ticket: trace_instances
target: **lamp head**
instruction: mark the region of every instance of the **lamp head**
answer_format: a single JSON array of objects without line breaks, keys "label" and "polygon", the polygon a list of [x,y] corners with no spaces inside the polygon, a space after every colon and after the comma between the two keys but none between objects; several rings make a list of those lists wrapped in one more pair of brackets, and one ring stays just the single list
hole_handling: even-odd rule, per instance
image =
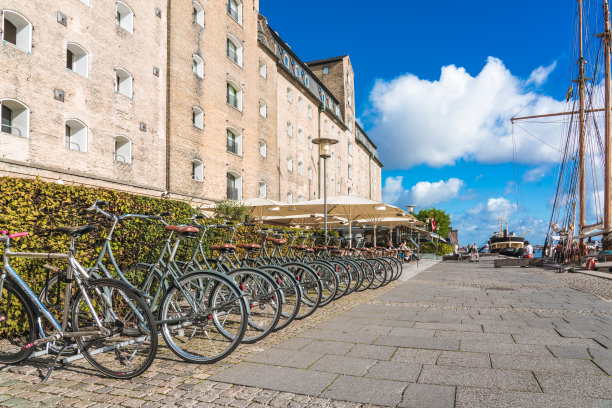
[{"label": "lamp head", "polygon": [[313,142],[311,143],[319,145],[319,157],[326,159],[330,157],[331,157],[331,145],[339,143],[337,139],[327,138],[317,138],[311,141]]}]

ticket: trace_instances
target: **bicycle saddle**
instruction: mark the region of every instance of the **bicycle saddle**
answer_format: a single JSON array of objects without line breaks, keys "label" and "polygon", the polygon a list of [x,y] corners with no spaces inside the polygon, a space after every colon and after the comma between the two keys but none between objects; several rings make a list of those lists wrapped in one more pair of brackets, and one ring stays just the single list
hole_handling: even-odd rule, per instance
[{"label": "bicycle saddle", "polygon": [[96,228],[92,225],[85,225],[87,226],[67,227],[57,227],[52,230],[52,232],[62,233],[71,237],[79,237],[88,233],[94,230]]}]

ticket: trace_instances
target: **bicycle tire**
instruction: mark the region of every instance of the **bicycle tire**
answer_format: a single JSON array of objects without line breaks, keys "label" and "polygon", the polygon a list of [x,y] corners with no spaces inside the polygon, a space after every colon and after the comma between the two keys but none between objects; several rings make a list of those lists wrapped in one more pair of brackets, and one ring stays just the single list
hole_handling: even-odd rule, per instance
[{"label": "bicycle tire", "polygon": [[320,303],[320,307],[330,304],[336,297],[339,287],[339,278],[333,267],[324,261],[311,261],[307,264],[316,271],[320,278],[322,283],[322,298]]},{"label": "bicycle tire", "polygon": [[248,323],[246,327],[246,331],[242,339],[242,343],[251,344],[256,342],[264,338],[274,330],[281,316],[282,310],[282,304],[284,296],[277,282],[269,275],[265,271],[254,268],[240,268],[229,271],[227,275],[233,278],[245,296],[249,304]]},{"label": "bicycle tire", "polygon": [[142,297],[136,294],[130,286],[118,279],[92,279],[83,286],[83,291],[79,291],[72,299],[71,318],[73,330],[78,332],[89,331],[96,328],[95,320],[88,306],[84,293],[86,293],[98,317],[105,328],[111,331],[111,335],[95,334],[76,337],[76,341],[83,355],[95,369],[110,377],[118,379],[128,379],[133,378],[145,372],[151,365],[157,352],[158,339],[156,322],[147,304]]},{"label": "bicycle tire", "polygon": [[356,261],[359,265],[362,271],[363,276],[361,285],[355,290],[358,292],[364,291],[369,289],[372,284],[374,277],[374,270],[371,263],[364,259],[360,259]]},{"label": "bicycle tire", "polygon": [[321,280],[314,270],[306,264],[299,262],[288,262],[281,265],[281,266],[289,270],[296,278],[300,283],[302,291],[302,303],[300,309],[300,313],[296,316],[295,320],[301,320],[311,315],[319,307],[322,297],[322,285]]},{"label": "bicycle tire", "polygon": [[376,289],[382,286],[387,278],[387,270],[384,263],[378,259],[370,259],[369,261],[374,269],[374,278],[369,288],[372,289]]},{"label": "bicycle tire", "polygon": [[3,318],[0,324],[0,363],[9,364],[16,364],[28,358],[33,351],[33,347],[24,349],[23,346],[30,344],[36,340],[38,332],[35,322],[35,314],[30,301],[20,288],[8,278],[4,280],[2,292],[0,296],[0,314]]},{"label": "bicycle tire", "polygon": [[295,318],[299,312],[301,304],[301,293],[302,289],[297,280],[289,271],[281,267],[274,265],[259,265],[258,268],[264,270],[276,280],[284,294],[284,301],[282,307],[281,316],[274,329],[272,330],[275,332],[287,327]]},{"label": "bicycle tire", "polygon": [[[240,344],[246,330],[247,320],[247,304],[238,287],[228,278],[214,271],[203,270],[185,275],[178,280],[179,287],[173,285],[166,293],[162,301],[159,314],[161,332],[167,344],[174,353],[186,361],[194,363],[213,363],[226,357]],[[194,300],[201,309],[193,310]],[[193,340],[198,331],[204,335]],[[170,320],[176,320],[170,324]]]}]

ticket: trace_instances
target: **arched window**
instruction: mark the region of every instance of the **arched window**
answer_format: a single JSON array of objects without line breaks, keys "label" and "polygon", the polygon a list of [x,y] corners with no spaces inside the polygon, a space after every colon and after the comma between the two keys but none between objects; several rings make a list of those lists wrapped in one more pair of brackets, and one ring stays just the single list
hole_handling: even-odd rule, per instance
[{"label": "arched window", "polygon": [[259,112],[262,117],[266,118],[267,116],[267,106],[263,100],[260,100],[259,103]]},{"label": "arched window", "polygon": [[312,118],[313,114],[312,106],[310,104],[307,109],[307,114],[309,118]]},{"label": "arched window", "polygon": [[304,201],[304,197],[303,197],[302,193],[298,193],[298,202],[302,202]]},{"label": "arched window", "polygon": [[337,184],[337,193],[340,193],[341,191],[341,184],[339,181]]},{"label": "arched window", "polygon": [[308,147],[311,151],[313,147],[312,137],[310,136],[308,136]]},{"label": "arched window", "polygon": [[293,135],[293,127],[291,123],[292,122],[287,122],[287,135],[290,137],[294,136]]},{"label": "arched window", "polygon": [[259,197],[262,198],[266,198],[267,196],[267,186],[265,182],[264,181],[260,181],[259,186]]},{"label": "arched window", "polygon": [[75,43],[67,43],[67,49],[66,68],[86,78],[88,77],[88,54],[84,48]]},{"label": "arched window", "polygon": [[298,129],[298,141],[299,143],[303,142],[303,133],[302,129]]},{"label": "arched window", "polygon": [[300,97],[299,95],[297,100],[298,102],[298,110],[302,111],[302,105],[303,103],[301,95]]},{"label": "arched window", "polygon": [[132,92],[132,83],[133,79],[130,73],[124,69],[118,67],[115,71],[115,92],[122,94],[131,98],[133,93]]},{"label": "arched window", "polygon": [[25,138],[29,137],[29,118],[30,110],[25,104],[13,99],[5,99],[0,100],[1,112],[0,132],[7,133]]},{"label": "arched window", "polygon": [[202,78],[203,78],[204,74],[204,63],[202,59],[199,55],[193,53],[192,58],[192,68],[193,72],[197,77]]},{"label": "arched window", "polygon": [[233,153],[237,155],[242,155],[242,137],[240,133],[236,129],[232,129],[228,128],[226,132],[227,134],[227,151]]},{"label": "arched window", "polygon": [[120,162],[130,164],[132,161],[132,155],[131,140],[124,136],[115,136],[115,144],[114,157],[116,162]]},{"label": "arched window", "polygon": [[352,195],[352,188],[350,187],[348,187],[348,195]]},{"label": "arched window", "polygon": [[233,83],[227,82],[227,103],[237,109],[242,111],[242,90],[238,86]]},{"label": "arched window", "polygon": [[341,156],[338,156],[337,165],[338,163],[338,168],[341,168],[341,163],[342,159],[341,161]]},{"label": "arched window", "polygon": [[83,152],[87,152],[88,130],[87,126],[79,120],[75,119],[68,119],[65,124],[65,137],[66,145],[69,149]]},{"label": "arched window", "polygon": [[352,142],[349,139],[348,144],[348,154],[352,156],[353,146]]},{"label": "arched window", "polygon": [[289,156],[287,159],[287,170],[291,172],[293,171],[293,162],[292,157]]},{"label": "arched window", "polygon": [[193,1],[193,10],[192,14],[193,18],[193,22],[202,27],[204,27],[204,10],[202,6],[196,1]]},{"label": "arched window", "polygon": [[237,22],[242,25],[242,2],[239,0],[227,0],[227,11],[230,16]]},{"label": "arched window", "polygon": [[242,54],[243,54],[241,42],[232,36],[228,35],[227,40],[227,57],[232,61],[238,65],[242,67]]},{"label": "arched window", "polygon": [[324,121],[324,130],[327,131],[328,131],[328,121],[326,118]]},{"label": "arched window", "polygon": [[116,6],[116,23],[118,26],[132,34],[133,34],[134,22],[134,15],[132,10],[125,3],[121,1],[117,1]]},{"label": "arched window", "polygon": [[259,73],[262,78],[267,78],[267,67],[264,61],[260,59],[259,62]]},{"label": "arched window", "polygon": [[299,160],[297,167],[298,176],[299,175],[303,175],[303,163],[300,161]]},{"label": "arched window", "polygon": [[351,179],[352,179],[352,166],[350,163],[348,166],[348,178]]},{"label": "arched window", "polygon": [[200,160],[196,159],[192,160],[192,179],[196,181],[202,182],[204,178],[204,168],[203,164]]},{"label": "arched window", "polygon": [[348,123],[348,127],[349,131],[351,131],[352,133],[353,127],[353,123],[352,118],[349,118]]},{"label": "arched window", "polygon": [[287,195],[287,202],[288,204],[292,204],[293,202],[293,196],[291,192],[288,192]]},{"label": "arched window", "polygon": [[266,158],[267,156],[267,145],[265,141],[261,140],[259,142],[259,153],[262,157]]},{"label": "arched window", "polygon": [[308,174],[308,179],[311,180],[313,179],[313,170],[310,166],[308,169],[307,176]]},{"label": "arched window", "polygon": [[292,103],[293,97],[292,89],[291,88],[287,88],[287,99],[290,103],[291,101]]},{"label": "arched window", "polygon": [[2,24],[2,40],[7,43],[10,43],[28,52],[31,52],[32,26],[30,22],[22,15],[16,12],[8,10],[2,10],[3,19]]},{"label": "arched window", "polygon": [[192,125],[199,129],[203,129],[204,125],[204,114],[202,110],[198,107],[193,106],[195,107],[192,107]]},{"label": "arched window", "polygon": [[235,201],[241,200],[242,196],[242,177],[237,173],[231,171],[226,173],[227,185],[227,196],[226,194],[227,199],[237,200]]},{"label": "arched window", "polygon": [[337,137],[338,141],[341,141],[341,133],[339,130],[337,133]]}]

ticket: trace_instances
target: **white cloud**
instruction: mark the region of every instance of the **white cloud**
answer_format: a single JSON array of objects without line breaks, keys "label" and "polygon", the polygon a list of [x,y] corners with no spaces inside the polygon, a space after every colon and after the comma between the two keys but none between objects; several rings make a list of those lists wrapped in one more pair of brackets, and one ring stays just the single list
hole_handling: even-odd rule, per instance
[{"label": "white cloud", "polygon": [[490,198],[487,202],[486,208],[490,215],[495,216],[499,216],[500,213],[503,213],[505,217],[505,212],[512,213],[517,210],[517,205],[511,202],[507,199],[503,197],[497,198]]},{"label": "white cloud", "polygon": [[480,203],[475,207],[471,208],[466,211],[468,215],[477,215],[481,213],[484,209],[484,205],[481,203]]},{"label": "white cloud", "polygon": [[459,191],[465,184],[462,180],[455,178],[451,178],[445,182],[442,180],[433,183],[425,181],[420,182],[413,186],[410,192],[411,199],[413,204],[420,207],[426,207],[452,199],[458,196]]},{"label": "white cloud", "polygon": [[[369,132],[374,138],[380,149],[382,160],[388,169],[400,168],[405,169],[422,164],[438,167],[452,164],[461,159],[477,161],[483,163],[510,162],[513,158],[513,138],[516,146],[516,156],[521,163],[539,163],[556,161],[559,153],[518,128],[513,136],[510,118],[520,111],[522,116],[557,112],[565,109],[565,103],[529,90],[528,82],[512,75],[498,58],[489,57],[486,64],[478,75],[472,76],[463,68],[450,65],[442,68],[440,79],[435,81],[423,80],[411,74],[406,74],[390,81],[378,80],[370,94],[372,109],[370,114],[375,125]],[[553,146],[559,146],[562,133],[555,125],[526,129]],[[543,74],[534,75],[534,79],[543,78]]]},{"label": "white cloud", "polygon": [[384,202],[390,203],[394,203],[398,201],[401,196],[405,194],[405,191],[402,185],[403,178],[401,175],[396,177],[387,177],[385,180],[384,186],[382,190],[382,197]]},{"label": "white cloud", "polygon": [[417,183],[410,189],[406,189],[402,186],[403,180],[403,176],[398,176],[394,177],[386,177],[382,192],[383,201],[391,203],[397,203],[401,201],[421,207],[425,207],[444,202],[457,197],[461,188],[465,185],[464,181],[456,178],[451,178],[446,181],[441,180],[437,182],[422,181]]},{"label": "white cloud", "polygon": [[542,165],[531,169],[525,172],[523,176],[523,180],[525,183],[534,182],[541,180],[548,172],[550,168],[550,167],[546,165]]},{"label": "white cloud", "polygon": [[533,83],[534,85],[539,86],[545,82],[546,82],[551,72],[556,68],[557,62],[555,61],[550,65],[546,67],[541,66],[535,69],[531,74],[527,82],[529,84]]}]

